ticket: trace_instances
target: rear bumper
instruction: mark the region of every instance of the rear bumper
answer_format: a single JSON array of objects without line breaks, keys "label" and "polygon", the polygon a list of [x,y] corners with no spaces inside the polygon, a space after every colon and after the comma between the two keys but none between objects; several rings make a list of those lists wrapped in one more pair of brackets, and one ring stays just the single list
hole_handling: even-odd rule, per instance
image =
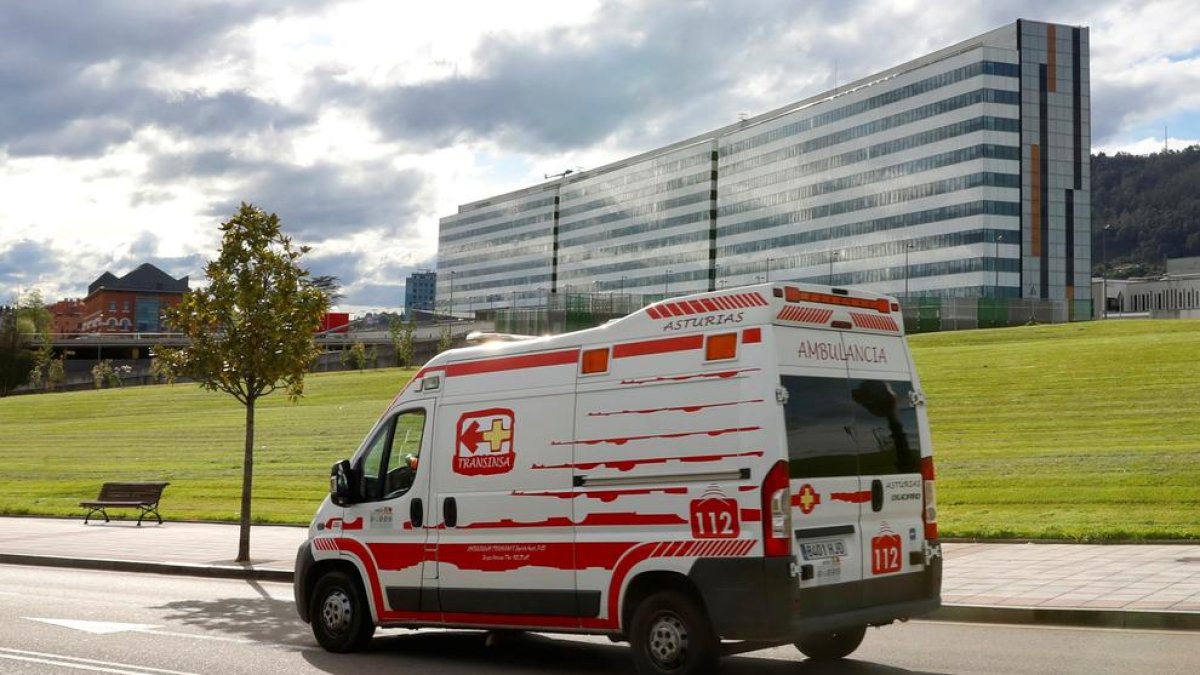
[{"label": "rear bumper", "polygon": [[792,641],[804,633],[834,630],[861,625],[881,625],[926,614],[941,606],[942,561],[940,555],[931,558],[921,571],[866,580],[801,589],[790,572],[791,558],[723,559],[705,559],[697,561],[690,576],[700,592],[715,629],[723,639],[761,641]]}]

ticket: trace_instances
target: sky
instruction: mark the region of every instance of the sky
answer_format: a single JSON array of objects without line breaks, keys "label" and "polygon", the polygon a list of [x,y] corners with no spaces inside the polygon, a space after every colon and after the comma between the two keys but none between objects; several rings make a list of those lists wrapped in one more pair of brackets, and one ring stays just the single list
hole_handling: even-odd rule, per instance
[{"label": "sky", "polygon": [[0,0],[0,305],[36,289],[47,301],[86,296],[87,286],[107,270],[120,276],[145,262],[201,283],[205,261],[217,257],[220,226],[245,200],[280,216],[285,234],[312,249],[302,261],[312,273],[339,276],[345,297],[339,308],[358,314],[401,307],[405,276],[418,269],[436,269],[438,218],[454,213],[460,204],[539,183],[549,174],[602,166],[820,93],[1024,17],[1090,28],[1093,151],[1146,153],[1200,143],[1200,16],[1191,0],[805,0],[504,0],[417,2],[409,0],[37,0]]}]

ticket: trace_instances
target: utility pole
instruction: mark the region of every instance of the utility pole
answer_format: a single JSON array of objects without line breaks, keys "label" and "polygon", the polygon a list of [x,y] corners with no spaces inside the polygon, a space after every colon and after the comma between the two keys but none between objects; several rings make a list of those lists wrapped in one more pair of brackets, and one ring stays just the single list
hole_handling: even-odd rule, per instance
[{"label": "utility pole", "polygon": [[1107,235],[1112,226],[1110,222],[1102,228],[1102,314],[1102,318],[1107,318]]}]

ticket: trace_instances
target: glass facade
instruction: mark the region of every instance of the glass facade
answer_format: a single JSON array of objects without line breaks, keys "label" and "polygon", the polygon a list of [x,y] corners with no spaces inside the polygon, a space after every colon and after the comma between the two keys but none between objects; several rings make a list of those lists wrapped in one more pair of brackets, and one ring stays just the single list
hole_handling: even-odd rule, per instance
[{"label": "glass facade", "polygon": [[677,294],[708,290],[712,255],[711,238],[715,189],[715,144],[704,142],[629,164],[613,171],[584,176],[561,189],[558,243],[559,287],[565,292],[603,292],[649,294]]},{"label": "glass facade", "polygon": [[470,204],[442,220],[438,269],[455,273],[459,290],[478,307],[540,304],[553,293],[608,292],[673,295],[771,280],[792,280],[855,286],[900,296],[1035,298],[1090,302],[1089,127],[1087,29],[1021,21],[809,99],[640,156],[514,193]]}]

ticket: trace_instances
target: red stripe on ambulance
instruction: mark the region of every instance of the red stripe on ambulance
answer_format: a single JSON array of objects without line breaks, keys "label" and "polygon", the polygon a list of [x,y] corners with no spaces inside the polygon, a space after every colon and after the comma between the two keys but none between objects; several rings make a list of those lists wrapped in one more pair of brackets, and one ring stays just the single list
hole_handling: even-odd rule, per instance
[{"label": "red stripe on ambulance", "polygon": [[484,374],[549,366],[564,365],[575,365],[578,360],[579,348],[551,352],[445,364],[445,370],[447,377]]},{"label": "red stripe on ambulance", "polygon": [[578,444],[585,445],[595,445],[604,444],[623,445],[630,442],[636,441],[662,439],[673,439],[704,435],[715,437],[727,434],[752,432],[762,430],[757,426],[739,427],[722,429],[661,434],[608,438],[565,441],[551,441],[552,446],[574,445]]},{"label": "red stripe on ambulance", "polygon": [[549,465],[533,464],[532,469],[572,469],[584,471],[589,471],[598,468],[607,468],[625,472],[642,465],[661,464],[674,461],[684,463],[720,462],[728,459],[740,457],[762,457],[765,453],[761,451],[693,456],[681,456],[654,458],[607,460]]}]

